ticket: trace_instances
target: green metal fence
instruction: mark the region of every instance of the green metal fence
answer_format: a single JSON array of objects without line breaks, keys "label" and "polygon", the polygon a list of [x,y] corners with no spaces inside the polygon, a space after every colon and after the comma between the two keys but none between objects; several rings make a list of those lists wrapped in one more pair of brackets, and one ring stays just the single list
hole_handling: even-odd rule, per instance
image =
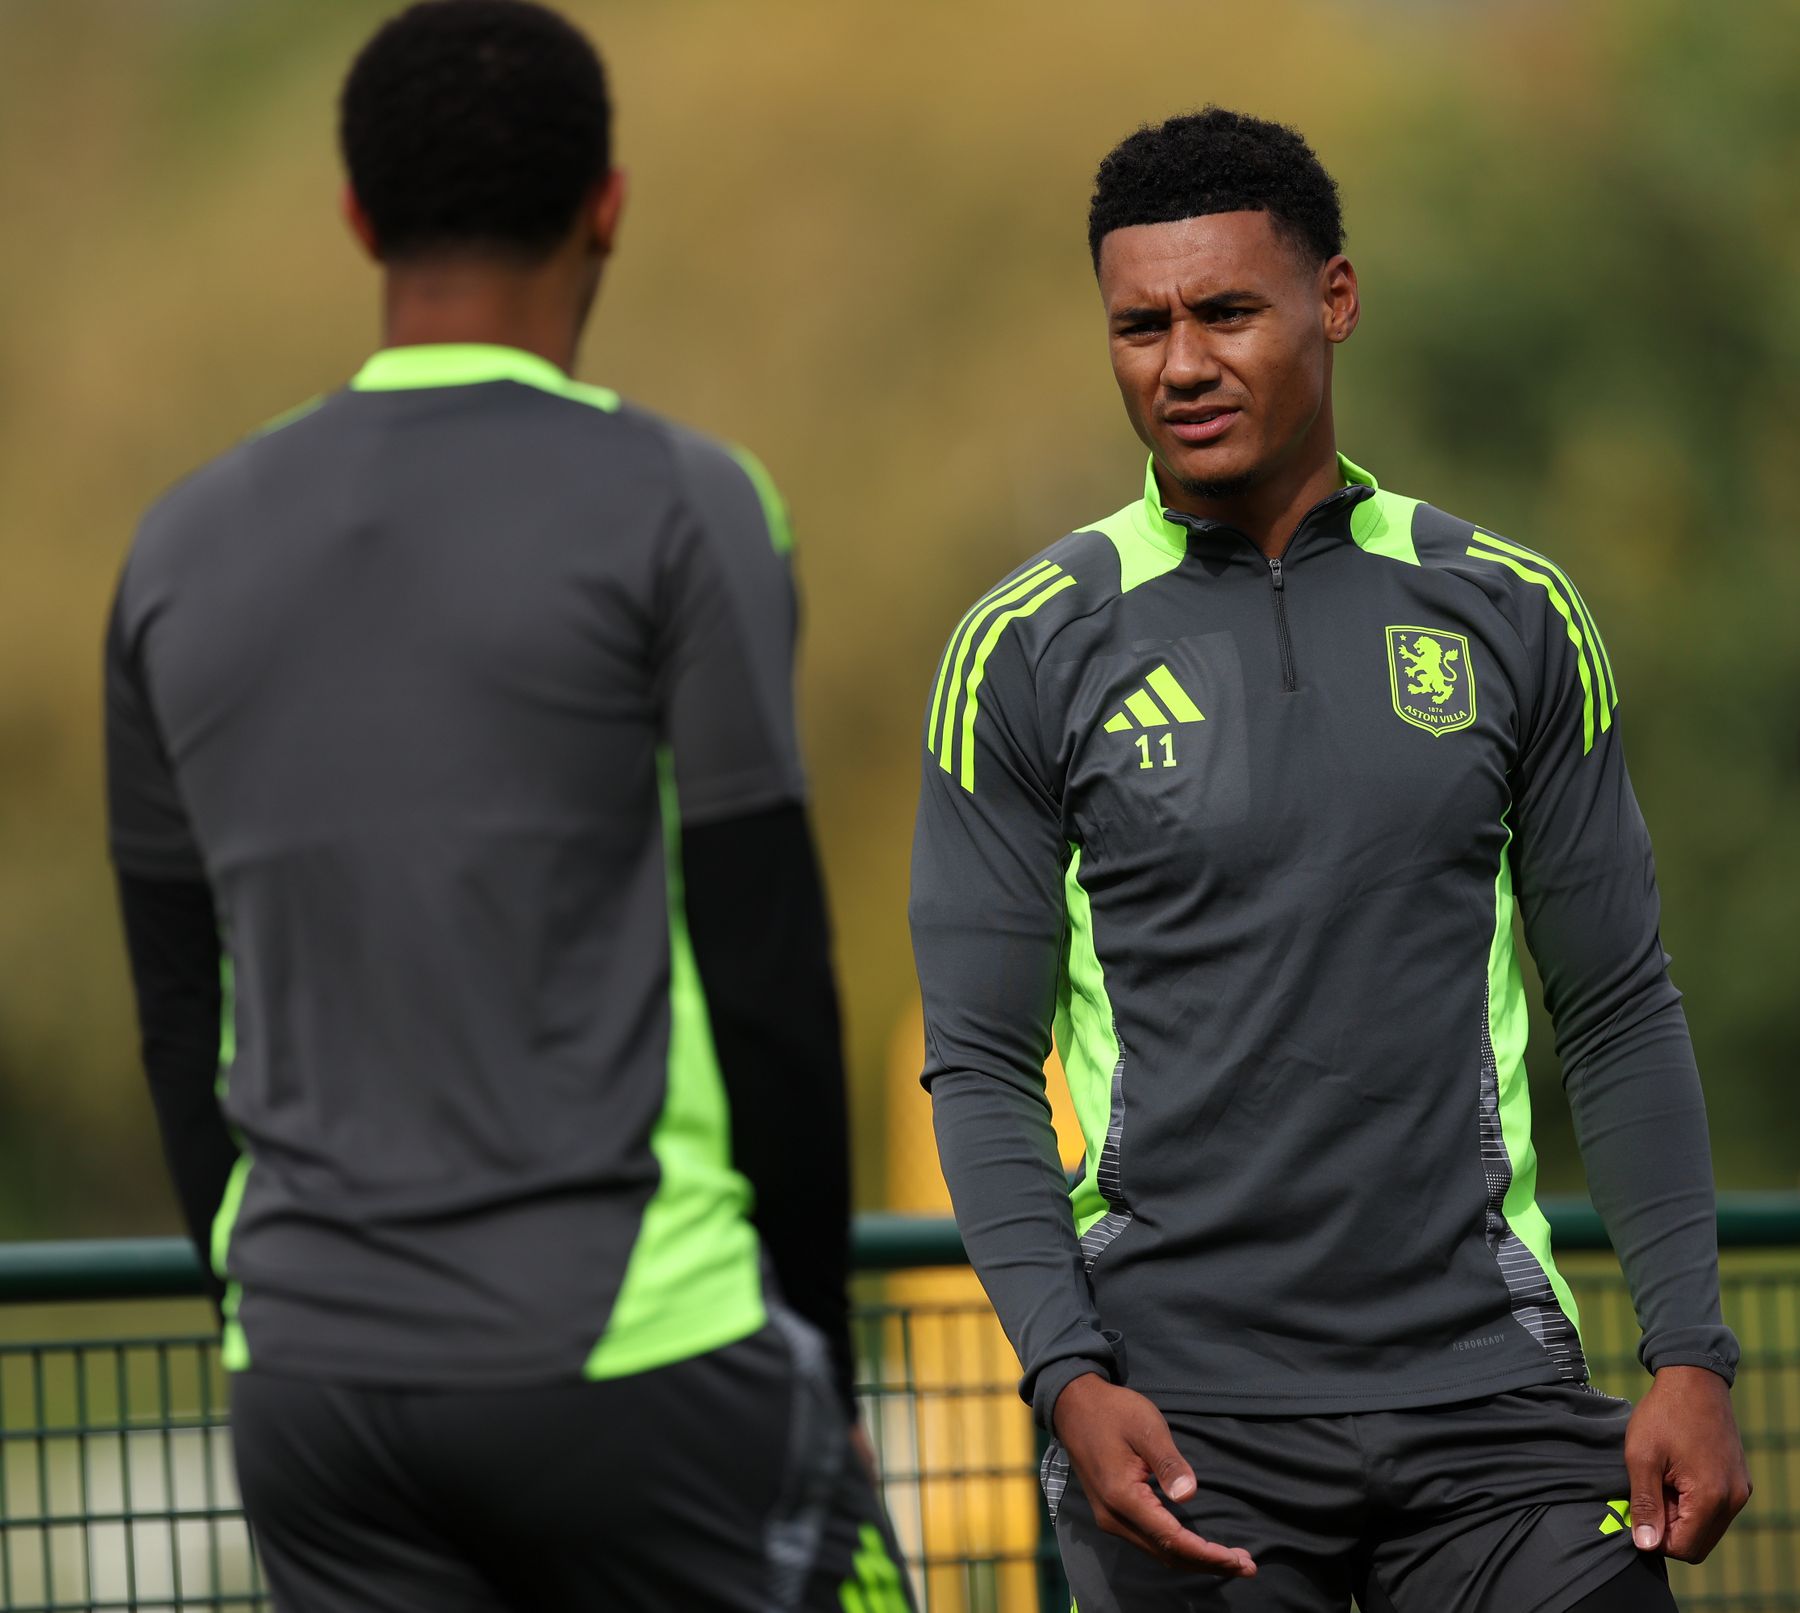
[{"label": "green metal fence", "polygon": [[[190,1247],[177,1238],[0,1246],[0,1606],[16,1613],[73,1613],[78,1610],[268,1609],[232,1480],[224,1385]],[[865,1413],[881,1459],[888,1501],[927,1613],[1023,1613],[1068,1606],[1036,1494],[1034,1433],[1013,1389],[1017,1366],[967,1274],[954,1228],[947,1222],[866,1216],[857,1227],[859,1355]],[[1758,1494],[1721,1549],[1703,1568],[1671,1567],[1684,1609],[1800,1610],[1800,1196],[1735,1196],[1720,1206],[1726,1312],[1745,1343],[1745,1360],[1735,1397]],[[1580,1303],[1589,1361],[1602,1388],[1633,1395],[1645,1381],[1635,1359],[1636,1324],[1597,1219],[1585,1204],[1548,1204],[1560,1258]]]}]

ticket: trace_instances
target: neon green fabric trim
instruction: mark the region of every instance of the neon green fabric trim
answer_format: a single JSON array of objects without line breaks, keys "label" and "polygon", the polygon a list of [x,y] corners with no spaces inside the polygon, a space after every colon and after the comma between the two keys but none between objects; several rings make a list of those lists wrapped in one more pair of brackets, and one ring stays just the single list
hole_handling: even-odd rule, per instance
[{"label": "neon green fabric trim", "polygon": [[1076,585],[1077,578],[1060,574],[1056,580],[1028,599],[995,617],[980,645],[970,671],[964,705],[960,782],[965,791],[974,791],[974,733],[979,706],[979,692],[988,659],[1003,632],[1012,622],[1033,615],[1054,596]]},{"label": "neon green fabric trim", "polygon": [[1155,462],[1152,456],[1146,462],[1144,493],[1139,500],[1081,530],[1098,530],[1108,538],[1119,555],[1122,594],[1175,569],[1186,555],[1187,537],[1185,529],[1165,517],[1160,490],[1155,477]]},{"label": "neon green fabric trim", "polygon": [[235,1007],[235,979],[234,966],[228,953],[222,952],[220,962],[221,1007],[219,1048],[214,1086],[215,1096],[222,1101],[227,1091],[230,1071],[236,1056]]},{"label": "neon green fabric trim", "polygon": [[1363,551],[1416,566],[1419,562],[1412,534],[1413,517],[1420,501],[1385,492],[1377,492],[1373,497],[1362,500],[1351,510],[1351,531],[1353,539]]},{"label": "neon green fabric trim", "polygon": [[[1522,564],[1508,556],[1471,545],[1465,551],[1467,556],[1501,565],[1511,570],[1522,579],[1544,589],[1552,605],[1564,620],[1567,635],[1576,652],[1576,661],[1583,701],[1583,755],[1592,752],[1595,733],[1595,703],[1593,683],[1581,630],[1567,603],[1551,578]],[[1602,727],[1610,727],[1610,716],[1602,699]]]},{"label": "neon green fabric trim", "polygon": [[864,1522],[859,1528],[859,1549],[852,1558],[852,1575],[840,1585],[839,1599],[843,1613],[907,1613],[908,1607],[902,1577],[879,1530],[872,1524]]},{"label": "neon green fabric trim", "polygon": [[527,385],[612,413],[620,407],[620,396],[610,389],[577,382],[549,360],[516,348],[491,344],[426,344],[383,349],[373,354],[348,384],[353,391],[383,391],[454,387],[508,380]]},{"label": "neon green fabric trim", "polygon": [[1549,1224],[1535,1200],[1537,1160],[1531,1134],[1531,1102],[1525,1060],[1528,1031],[1528,1015],[1520,966],[1513,940],[1514,895],[1510,859],[1511,832],[1509,824],[1496,879],[1495,924],[1488,966],[1488,1010],[1490,1039],[1496,1066],[1500,1126],[1511,1167],[1511,1180],[1501,1208],[1508,1225],[1543,1269],[1565,1315],[1579,1338],[1579,1312],[1572,1293],[1553,1261]]},{"label": "neon green fabric trim", "polygon": [[731,1162],[728,1099],[713,1043],[706,1000],[687,931],[681,868],[679,822],[672,759],[665,746],[658,759],[666,857],[670,944],[670,1028],[665,1102],[650,1139],[661,1181],[647,1206],[607,1328],[584,1364],[587,1379],[609,1379],[647,1371],[724,1347],[757,1331],[766,1322],[758,1237],[748,1218],[752,1191]]},{"label": "neon green fabric trim", "polygon": [[[1181,525],[1168,519],[1157,478],[1154,455],[1147,457],[1143,498],[1106,517],[1079,529],[1103,532],[1119,554],[1122,594],[1175,569],[1186,555],[1187,533]],[[1339,469],[1346,482],[1379,489],[1374,476],[1341,454],[1337,456]]]},{"label": "neon green fabric trim", "polygon": [[237,1372],[248,1370],[252,1363],[246,1335],[238,1319],[238,1312],[242,1297],[240,1285],[232,1281],[227,1287],[222,1304],[223,1325],[220,1350],[221,1365],[226,1371]]},{"label": "neon green fabric trim", "polygon": [[793,535],[786,503],[766,468],[754,454],[741,446],[731,445],[728,451],[746,473],[756,490],[767,523],[772,548],[779,554],[788,555],[793,547]]},{"label": "neon green fabric trim", "polygon": [[241,1153],[234,1165],[211,1229],[210,1258],[214,1274],[227,1283],[222,1308],[224,1328],[221,1340],[221,1361],[226,1370],[241,1371],[250,1366],[250,1353],[246,1337],[237,1317],[242,1295],[240,1284],[228,1278],[227,1265],[231,1238],[254,1162],[247,1153]]},{"label": "neon green fabric trim", "polygon": [[319,408],[326,400],[325,395],[320,395],[295,406],[261,425],[251,435],[252,439],[269,435],[307,416]]},{"label": "neon green fabric trim", "polygon": [[1616,705],[1618,697],[1608,658],[1595,623],[1582,597],[1567,574],[1548,558],[1491,534],[1477,531],[1475,540],[1491,549],[1505,553],[1542,569],[1556,579],[1579,619],[1602,698],[1601,725],[1603,730],[1610,727],[1610,705]]},{"label": "neon green fabric trim", "polygon": [[[227,1371],[242,1371],[251,1364],[247,1338],[237,1319],[243,1293],[239,1284],[229,1279],[227,1268],[230,1242],[253,1163],[243,1140],[234,1129],[232,1134],[239,1151],[211,1228],[208,1256],[214,1274],[227,1283],[222,1305],[223,1327],[220,1361]],[[218,1064],[213,1088],[221,1103],[226,1094],[237,1051],[235,1020],[235,970],[229,952],[222,952],[220,962],[221,1006]]]},{"label": "neon green fabric trim", "polygon": [[[949,681],[949,671],[959,646],[964,645],[964,636],[979,613],[994,600],[1001,590],[997,587],[981,597],[963,617],[947,643],[940,665],[927,726],[928,743],[935,755],[937,748],[938,717],[942,706],[943,693]],[[1035,579],[1044,579],[1056,569],[1047,559],[1035,565],[1022,575],[1014,586],[1023,588]]]},{"label": "neon green fabric trim", "polygon": [[953,663],[948,684],[949,697],[944,704],[939,753],[940,768],[947,772],[951,771],[956,709],[956,691],[964,686],[964,672],[978,632],[995,613],[1030,593],[1042,583],[1062,574],[1059,567],[1045,561],[1042,566],[1029,571],[1010,587],[989,595],[970,615]]},{"label": "neon green fabric trim", "polygon": [[221,1279],[228,1279],[227,1264],[231,1236],[238,1215],[253,1162],[247,1154],[240,1154],[234,1165],[211,1229],[210,1256],[213,1272]]},{"label": "neon green fabric trim", "polygon": [[1086,1171],[1071,1192],[1071,1206],[1078,1234],[1083,1234],[1109,1210],[1096,1181],[1111,1117],[1112,1082],[1120,1058],[1115,1019],[1094,943],[1091,904],[1080,879],[1081,848],[1071,843],[1064,883],[1067,932],[1052,1030],[1085,1143]]}]

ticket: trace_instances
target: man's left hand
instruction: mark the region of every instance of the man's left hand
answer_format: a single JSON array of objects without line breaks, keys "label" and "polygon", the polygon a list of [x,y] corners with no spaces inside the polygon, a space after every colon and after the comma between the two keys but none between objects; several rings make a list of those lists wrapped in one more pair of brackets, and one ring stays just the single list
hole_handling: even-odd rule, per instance
[{"label": "man's left hand", "polygon": [[1672,1366],[1661,1368],[1630,1419],[1625,1442],[1634,1543],[1641,1549],[1694,1563],[1703,1562],[1751,1496],[1752,1488],[1726,1382],[1705,1368]]}]

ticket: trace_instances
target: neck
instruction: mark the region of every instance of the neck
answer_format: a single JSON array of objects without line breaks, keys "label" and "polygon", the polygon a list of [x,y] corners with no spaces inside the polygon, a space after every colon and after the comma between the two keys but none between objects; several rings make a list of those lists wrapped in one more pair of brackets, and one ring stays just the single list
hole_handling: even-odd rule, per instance
[{"label": "neck", "polygon": [[480,343],[513,347],[542,357],[567,372],[572,372],[587,307],[553,272],[555,264],[537,268],[500,267],[486,261],[448,261],[390,267],[383,281],[383,345],[390,347],[435,344]]},{"label": "neck", "polygon": [[1182,486],[1158,462],[1155,475],[1167,507],[1202,519],[1221,522],[1241,531],[1264,556],[1279,557],[1309,510],[1344,484],[1336,453],[1335,435],[1327,408],[1296,452],[1246,487],[1214,496]]}]

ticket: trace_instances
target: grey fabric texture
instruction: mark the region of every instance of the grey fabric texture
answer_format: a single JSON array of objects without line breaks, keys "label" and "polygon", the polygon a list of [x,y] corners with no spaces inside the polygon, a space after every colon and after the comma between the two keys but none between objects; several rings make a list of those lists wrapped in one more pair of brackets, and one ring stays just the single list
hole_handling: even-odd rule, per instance
[{"label": "grey fabric texture", "polygon": [[[850,1445],[846,1421],[831,1392],[819,1340],[810,1337],[811,1366],[795,1356],[805,1325],[773,1306],[771,1325],[740,1343],[627,1379],[450,1392],[318,1383],[251,1370],[232,1377],[232,1438],[244,1501],[278,1605],[286,1613],[522,1613],[526,1610],[599,1608],[638,1613],[844,1613],[872,1532],[897,1564],[891,1526]],[[905,1588],[895,1584],[878,1613],[912,1606]]]},{"label": "grey fabric texture", "polygon": [[1173,1413],[1170,1433],[1197,1475],[1197,1494],[1172,1508],[1185,1525],[1209,1540],[1250,1551],[1260,1570],[1254,1578],[1233,1581],[1166,1567],[1136,1546],[1100,1530],[1082,1486],[1053,1442],[1045,1480],[1060,1480],[1055,1526],[1059,1549],[1079,1613],[1350,1613],[1352,1603],[1364,1613],[1566,1613],[1597,1587],[1634,1573],[1644,1612],[1670,1607],[1661,1559],[1642,1559],[1619,1517],[1629,1493],[1622,1451],[1629,1404],[1570,1385],[1532,1387],[1448,1407],[1285,1418]]},{"label": "grey fabric texture", "polygon": [[754,485],[727,451],[636,408],[607,412],[536,387],[505,380],[416,390],[348,391],[204,467],[148,512],[125,565],[105,649],[111,852],[126,873],[208,880],[235,973],[235,1051],[225,1110],[254,1158],[229,1250],[253,1360],[267,1369],[369,1383],[489,1383],[577,1376],[609,1318],[658,1170],[649,1141],[666,1093],[671,939],[658,749],[671,751],[683,814],[693,824],[802,799],[804,790],[789,700],[795,601]]},{"label": "grey fabric texture", "polygon": [[[1083,1370],[1124,1380],[1171,1408],[1276,1413],[1432,1405],[1586,1374],[1543,1272],[1502,1271],[1525,1245],[1487,1234],[1508,1187],[1484,1160],[1483,1082],[1493,1105],[1488,990],[1503,857],[1548,996],[1583,1158],[1638,1303],[1646,1364],[1698,1363],[1730,1378],[1738,1349],[1720,1314],[1712,1179],[1698,1073],[1661,942],[1649,839],[1624,767],[1619,710],[1603,725],[1584,701],[1580,657],[1548,589],[1467,554],[1478,528],[1404,500],[1418,564],[1356,543],[1351,518],[1369,490],[1350,486],[1312,511],[1282,557],[1278,616],[1273,569],[1237,531],[1187,520],[1185,557],[1127,588],[1117,546],[1102,530],[1076,531],[1014,574],[1029,587],[1048,562],[1076,583],[986,635],[979,685],[964,671],[952,768],[942,766],[942,718],[928,738],[914,849],[911,911],[936,1131],[964,1242],[1025,1367],[1021,1388],[1047,1427],[1056,1392]],[[1084,1260],[1049,1126],[1043,1071],[1058,1003],[1070,1001],[1074,919],[1064,881],[1072,866],[1085,896],[1119,1060],[1100,1170],[1090,1212],[1111,1234]],[[1390,637],[1400,624],[1458,646],[1460,719],[1435,732],[1406,717]],[[1127,703],[1162,666],[1204,716],[1146,726]]]}]

